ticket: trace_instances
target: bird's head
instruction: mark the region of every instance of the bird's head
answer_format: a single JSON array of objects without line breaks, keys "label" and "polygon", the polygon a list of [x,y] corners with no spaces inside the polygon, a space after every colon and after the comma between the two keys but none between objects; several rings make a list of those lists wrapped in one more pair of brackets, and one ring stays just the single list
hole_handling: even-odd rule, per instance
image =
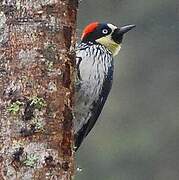
[{"label": "bird's head", "polygon": [[120,28],[112,24],[102,23],[97,22],[93,22],[86,26],[82,33],[81,40],[83,42],[89,42],[98,43],[106,47],[113,55],[113,56],[117,55],[120,50],[124,34],[135,27],[135,25],[128,25],[121,27]]}]

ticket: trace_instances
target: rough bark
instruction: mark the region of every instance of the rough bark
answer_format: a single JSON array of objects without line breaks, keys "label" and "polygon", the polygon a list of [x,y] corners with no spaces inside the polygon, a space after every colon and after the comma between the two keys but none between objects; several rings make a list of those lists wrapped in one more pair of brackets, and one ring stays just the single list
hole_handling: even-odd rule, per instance
[{"label": "rough bark", "polygon": [[73,77],[75,56],[74,49],[75,39],[76,17],[78,0],[2,0],[0,3],[1,12],[0,10],[0,180],[10,180],[19,179],[28,180],[33,179],[37,180],[53,179],[68,180],[72,178],[74,169],[73,156],[73,150],[72,113],[71,113],[73,101]]}]

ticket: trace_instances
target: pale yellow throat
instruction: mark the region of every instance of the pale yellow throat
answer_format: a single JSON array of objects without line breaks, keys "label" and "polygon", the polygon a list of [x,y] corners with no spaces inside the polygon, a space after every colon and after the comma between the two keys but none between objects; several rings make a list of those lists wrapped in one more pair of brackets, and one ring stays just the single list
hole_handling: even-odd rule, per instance
[{"label": "pale yellow throat", "polygon": [[104,36],[106,37],[102,37],[96,40],[96,42],[97,42],[103,45],[111,52],[113,56],[116,56],[119,52],[121,48],[121,44],[118,44],[113,41],[110,36]]}]

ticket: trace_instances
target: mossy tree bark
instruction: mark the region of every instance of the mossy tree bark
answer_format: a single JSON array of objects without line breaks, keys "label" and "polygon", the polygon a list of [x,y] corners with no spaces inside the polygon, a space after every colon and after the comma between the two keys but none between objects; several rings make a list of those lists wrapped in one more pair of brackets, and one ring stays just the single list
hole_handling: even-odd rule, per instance
[{"label": "mossy tree bark", "polygon": [[72,178],[74,171],[73,153],[72,108],[74,92],[73,91],[73,78],[75,55],[74,51],[75,39],[76,17],[78,0],[2,0],[0,3],[0,96],[0,179],[3,180],[19,179],[28,180],[32,179],[39,180],[51,179],[68,180]]}]

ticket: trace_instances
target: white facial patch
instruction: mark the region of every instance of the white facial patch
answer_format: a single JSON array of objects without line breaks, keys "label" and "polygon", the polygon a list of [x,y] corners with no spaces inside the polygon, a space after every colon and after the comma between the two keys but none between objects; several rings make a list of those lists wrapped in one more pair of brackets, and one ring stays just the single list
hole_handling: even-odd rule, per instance
[{"label": "white facial patch", "polygon": [[118,44],[112,40],[111,35],[117,27],[112,24],[107,24],[108,26],[112,31],[109,35],[102,37],[96,40],[96,42],[98,42],[103,45],[109,50],[112,52],[113,56],[116,56],[119,52],[121,48],[121,46],[122,45]]},{"label": "white facial patch", "polygon": [[118,28],[114,25],[112,24],[107,24],[109,28],[113,31],[116,29]]}]

